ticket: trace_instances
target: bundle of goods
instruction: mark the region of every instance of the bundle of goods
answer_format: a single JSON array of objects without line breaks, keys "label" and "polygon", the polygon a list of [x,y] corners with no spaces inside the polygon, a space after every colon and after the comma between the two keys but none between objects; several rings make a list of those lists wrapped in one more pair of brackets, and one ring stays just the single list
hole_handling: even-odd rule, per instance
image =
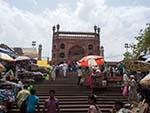
[{"label": "bundle of goods", "polygon": [[124,62],[125,64],[126,69],[132,71],[138,71],[143,72],[150,71],[150,63],[142,61],[136,60],[132,60]]}]

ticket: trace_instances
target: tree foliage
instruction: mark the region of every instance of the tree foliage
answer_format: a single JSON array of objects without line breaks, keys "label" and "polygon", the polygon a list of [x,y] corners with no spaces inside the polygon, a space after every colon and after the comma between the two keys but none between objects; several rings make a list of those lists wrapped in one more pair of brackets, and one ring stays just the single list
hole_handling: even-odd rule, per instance
[{"label": "tree foliage", "polygon": [[136,44],[132,44],[131,47],[133,51],[133,55],[136,57],[138,57],[142,54],[144,54],[148,53],[148,52],[150,48],[150,24],[147,24],[145,29],[140,31],[139,35],[136,37],[135,38],[137,42]]},{"label": "tree foliage", "polygon": [[129,53],[128,54],[124,54],[125,59],[130,58],[132,57],[131,56],[133,57],[131,58],[136,58],[135,59],[139,57],[140,55],[144,55],[148,53],[149,51],[150,53],[150,24],[146,24],[146,28],[144,30],[140,30],[140,34],[139,32],[138,36],[135,37],[136,41],[136,43],[134,43],[130,44],[130,47],[132,51],[132,53],[130,53],[130,55],[131,55],[129,58]]},{"label": "tree foliage", "polygon": [[133,56],[132,55],[130,52],[126,52],[122,55],[124,55],[124,61],[129,61],[127,60],[132,59]]}]

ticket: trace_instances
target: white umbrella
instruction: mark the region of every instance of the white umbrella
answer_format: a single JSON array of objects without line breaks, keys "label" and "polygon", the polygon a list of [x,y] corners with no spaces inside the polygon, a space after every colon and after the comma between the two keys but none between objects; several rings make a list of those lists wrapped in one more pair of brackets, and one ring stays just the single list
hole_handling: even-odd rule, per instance
[{"label": "white umbrella", "polygon": [[140,82],[140,84],[150,85],[150,73],[144,77]]},{"label": "white umbrella", "polygon": [[30,58],[26,56],[19,56],[14,60],[17,61],[21,61],[26,60],[30,60]]},{"label": "white umbrella", "polygon": [[0,52],[0,59],[8,61],[14,61],[14,59],[7,54]]}]

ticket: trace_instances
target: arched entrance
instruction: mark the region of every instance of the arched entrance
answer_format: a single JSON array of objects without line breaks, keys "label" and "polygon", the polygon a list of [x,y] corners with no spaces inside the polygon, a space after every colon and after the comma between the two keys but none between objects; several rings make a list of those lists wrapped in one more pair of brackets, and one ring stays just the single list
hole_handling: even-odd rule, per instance
[{"label": "arched entrance", "polygon": [[71,47],[68,52],[68,58],[72,61],[76,61],[80,59],[84,56],[85,53],[83,48],[80,46],[76,45],[76,46]]}]

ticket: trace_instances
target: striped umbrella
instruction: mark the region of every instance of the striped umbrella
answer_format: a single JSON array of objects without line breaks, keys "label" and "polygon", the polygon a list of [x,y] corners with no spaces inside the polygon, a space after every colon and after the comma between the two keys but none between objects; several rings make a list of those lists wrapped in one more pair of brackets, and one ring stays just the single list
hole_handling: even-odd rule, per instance
[{"label": "striped umbrella", "polygon": [[94,55],[89,55],[84,57],[76,63],[80,66],[89,66],[90,67],[102,64],[104,64],[104,58],[102,56]]}]

